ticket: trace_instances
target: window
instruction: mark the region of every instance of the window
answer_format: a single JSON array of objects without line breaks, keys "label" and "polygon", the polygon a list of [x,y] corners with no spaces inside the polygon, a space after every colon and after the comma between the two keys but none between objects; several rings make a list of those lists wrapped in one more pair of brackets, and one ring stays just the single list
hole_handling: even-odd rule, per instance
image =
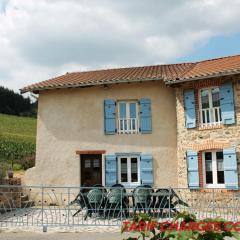
[{"label": "window", "polygon": [[222,120],[221,116],[220,101],[219,88],[217,87],[212,87],[214,88],[201,89],[199,95],[200,93],[200,98],[199,104],[200,102],[199,110],[200,108],[199,117],[200,127],[202,127],[214,125],[220,125]]},{"label": "window", "polygon": [[137,101],[122,101],[118,102],[118,133],[122,134],[123,133],[138,133],[139,129],[138,110],[138,105]]},{"label": "window", "polygon": [[225,188],[224,176],[223,157],[223,152],[221,151],[206,151],[208,152],[203,152],[203,169],[204,183],[205,187]]},{"label": "window", "polygon": [[139,157],[135,156],[121,156],[123,157],[118,157],[118,170],[119,168],[118,174],[118,178],[120,183],[126,185],[135,184],[139,184],[140,182],[140,168]]}]

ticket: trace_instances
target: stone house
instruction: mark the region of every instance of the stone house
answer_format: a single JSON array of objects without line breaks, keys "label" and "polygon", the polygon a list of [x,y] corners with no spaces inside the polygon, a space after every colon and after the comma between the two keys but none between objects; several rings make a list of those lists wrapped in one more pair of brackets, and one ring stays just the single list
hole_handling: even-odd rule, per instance
[{"label": "stone house", "polygon": [[25,185],[49,185],[72,186],[102,184],[108,186],[118,183],[131,187],[142,184],[146,184],[160,187],[181,187],[194,189],[205,188],[216,188],[237,189],[239,184],[240,165],[240,56],[233,56],[192,63],[185,63],[81,72],[70,73],[22,88],[21,93],[30,91],[39,94],[39,107],[38,112],[37,135],[36,166],[26,172]]}]

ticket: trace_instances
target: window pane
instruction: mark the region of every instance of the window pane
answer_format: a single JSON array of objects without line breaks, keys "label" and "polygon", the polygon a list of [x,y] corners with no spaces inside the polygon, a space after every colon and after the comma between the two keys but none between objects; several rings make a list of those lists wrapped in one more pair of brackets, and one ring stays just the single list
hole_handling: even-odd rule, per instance
[{"label": "window pane", "polygon": [[216,154],[216,158],[220,160],[223,160],[223,152],[221,151],[222,152],[217,152]]},{"label": "window pane", "polygon": [[201,90],[201,97],[202,109],[210,108],[209,107],[209,91],[207,90]]},{"label": "window pane", "polygon": [[206,171],[212,171],[212,160],[206,160],[206,164],[205,165]]},{"label": "window pane", "polygon": [[206,180],[206,184],[213,184],[213,179],[212,164],[212,153],[210,152],[206,152],[205,155],[205,168]]},{"label": "window pane", "polygon": [[99,168],[100,166],[100,160],[98,159],[94,159],[93,164],[94,169],[95,168]]},{"label": "window pane", "polygon": [[217,160],[217,171],[224,171],[223,162],[223,160]]},{"label": "window pane", "polygon": [[212,171],[206,171],[206,184],[213,184],[213,176]]},{"label": "window pane", "polygon": [[121,158],[121,182],[128,182],[127,173],[127,158]]},{"label": "window pane", "polygon": [[206,119],[207,121],[205,122],[210,123],[210,111],[208,109],[206,112]]},{"label": "window pane", "polygon": [[218,152],[216,153],[217,163],[217,183],[220,184],[224,184],[224,172],[223,157],[223,152]]},{"label": "window pane", "polygon": [[219,107],[220,105],[219,89],[220,88],[213,88],[212,90],[211,88],[212,98],[212,103],[213,107]]},{"label": "window pane", "polygon": [[217,174],[218,184],[224,184],[225,183],[224,180],[224,171],[218,171]]},{"label": "window pane", "polygon": [[138,182],[138,163],[137,158],[131,158],[131,182]]},{"label": "window pane", "polygon": [[90,168],[91,166],[91,160],[85,160],[85,161],[84,165],[85,163],[85,168]]},{"label": "window pane", "polygon": [[212,153],[210,152],[205,152],[205,160],[212,160]]},{"label": "window pane", "polygon": [[137,114],[136,113],[136,103],[130,103],[130,118],[136,118]]},{"label": "window pane", "polygon": [[126,103],[121,103],[120,102],[119,107],[120,118],[126,118]]}]

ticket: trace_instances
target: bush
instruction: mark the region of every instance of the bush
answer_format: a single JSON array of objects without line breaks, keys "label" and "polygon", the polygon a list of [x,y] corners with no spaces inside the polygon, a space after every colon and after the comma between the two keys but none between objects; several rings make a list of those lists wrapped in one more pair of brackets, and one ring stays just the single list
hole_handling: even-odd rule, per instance
[{"label": "bush", "polygon": [[35,166],[35,155],[31,155],[33,156],[28,156],[23,158],[20,162],[20,165],[21,163],[23,169],[26,170]]},{"label": "bush", "polygon": [[6,176],[6,174],[8,169],[8,165],[6,163],[0,162],[0,183]]},{"label": "bush", "polygon": [[13,166],[13,171],[18,171],[23,169],[22,165],[18,163],[14,163]]},{"label": "bush", "polygon": [[148,240],[185,240],[189,239],[204,240],[211,240],[213,239],[222,240],[226,237],[235,237],[236,239],[240,239],[240,234],[235,230],[240,228],[238,222],[235,229],[235,224],[225,221],[224,219],[216,218],[213,219],[209,218],[201,220],[198,220],[194,214],[184,212],[178,214],[172,221],[168,222],[162,222],[156,221],[148,215],[144,214],[134,215],[130,222],[125,222],[122,228],[122,233],[131,231],[135,230],[134,234],[138,233],[138,237],[130,237],[124,240],[150,239]]},{"label": "bush", "polygon": [[17,138],[18,137],[8,137],[10,138],[0,136],[0,158],[4,159],[8,164],[10,169],[14,170],[14,164],[19,164],[15,167],[19,169],[21,164],[21,169],[25,170],[34,166],[35,162],[35,144],[29,141]]},{"label": "bush", "polygon": [[11,138],[1,137],[0,140],[0,155],[2,158],[9,159],[20,159],[26,156],[33,155],[31,154],[35,153],[35,144],[32,143],[27,141],[23,141],[22,139],[15,138]]}]

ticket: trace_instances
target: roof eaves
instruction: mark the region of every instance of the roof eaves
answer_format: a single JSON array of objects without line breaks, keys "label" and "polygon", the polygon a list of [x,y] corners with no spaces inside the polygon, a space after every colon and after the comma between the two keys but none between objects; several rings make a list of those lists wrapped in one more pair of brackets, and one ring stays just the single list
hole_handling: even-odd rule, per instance
[{"label": "roof eaves", "polygon": [[139,82],[148,81],[163,80],[163,78],[159,78],[153,77],[155,78],[139,78],[133,79],[115,80],[111,80],[105,81],[103,80],[95,82],[93,81],[85,82],[77,84],[63,84],[55,86],[39,87],[32,87],[30,86],[19,90],[21,94],[28,92],[39,92],[45,90],[61,89],[70,88],[75,88],[91,86],[102,85],[109,84],[126,83]]},{"label": "roof eaves", "polygon": [[240,74],[240,70],[230,70],[232,71],[227,71],[219,73],[214,73],[200,76],[184,78],[169,79],[165,79],[164,81],[166,85],[171,85],[186,82],[192,81],[205,79],[210,78],[220,77],[233,75],[238,74]]}]

